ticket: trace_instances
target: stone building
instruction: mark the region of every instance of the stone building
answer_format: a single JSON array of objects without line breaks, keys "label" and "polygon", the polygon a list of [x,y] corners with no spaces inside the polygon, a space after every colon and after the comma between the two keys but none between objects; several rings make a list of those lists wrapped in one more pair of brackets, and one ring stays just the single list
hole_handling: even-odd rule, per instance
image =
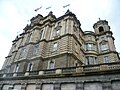
[{"label": "stone building", "polygon": [[24,28],[22,33],[16,37],[13,43],[10,51],[8,55],[0,72],[0,90],[120,90],[120,60],[118,52],[116,50],[114,43],[114,39],[112,31],[110,31],[110,26],[108,25],[108,21],[104,20],[100,20],[96,22],[93,26],[95,32],[89,31],[83,31],[81,28],[81,22],[77,19],[76,15],[68,10],[63,16],[57,18],[51,11],[47,16],[43,17],[43,16],[39,14],[31,19],[31,23]]}]

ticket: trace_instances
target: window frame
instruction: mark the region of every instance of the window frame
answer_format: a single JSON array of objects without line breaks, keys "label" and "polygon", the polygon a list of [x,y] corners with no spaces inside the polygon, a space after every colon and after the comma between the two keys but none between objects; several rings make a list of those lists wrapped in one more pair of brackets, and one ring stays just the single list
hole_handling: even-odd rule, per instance
[{"label": "window frame", "polygon": [[54,42],[53,44],[52,51],[57,51],[58,47],[58,42]]},{"label": "window frame", "polygon": [[48,65],[47,69],[55,69],[55,60],[50,60],[48,61]]}]

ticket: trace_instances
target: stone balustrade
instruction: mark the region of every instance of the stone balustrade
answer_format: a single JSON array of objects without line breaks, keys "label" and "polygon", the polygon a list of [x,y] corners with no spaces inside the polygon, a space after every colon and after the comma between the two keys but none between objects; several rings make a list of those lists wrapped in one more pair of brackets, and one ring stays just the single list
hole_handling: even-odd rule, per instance
[{"label": "stone balustrade", "polygon": [[109,63],[107,64],[93,65],[82,66],[74,67],[62,68],[54,69],[44,70],[30,71],[22,72],[8,73],[0,74],[0,78],[13,77],[18,77],[31,76],[46,75],[53,75],[64,74],[62,75],[66,74],[70,74],[74,73],[75,75],[75,73],[79,74],[84,73],[89,73],[87,74],[94,72],[111,71],[115,70],[119,71],[120,69],[120,64],[118,63]]}]

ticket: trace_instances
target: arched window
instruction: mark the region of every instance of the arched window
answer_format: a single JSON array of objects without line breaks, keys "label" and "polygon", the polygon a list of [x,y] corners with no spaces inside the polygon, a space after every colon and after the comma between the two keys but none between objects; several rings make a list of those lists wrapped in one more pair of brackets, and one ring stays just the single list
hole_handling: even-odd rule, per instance
[{"label": "arched window", "polygon": [[101,26],[100,25],[99,30],[100,33],[104,31],[103,27]]}]

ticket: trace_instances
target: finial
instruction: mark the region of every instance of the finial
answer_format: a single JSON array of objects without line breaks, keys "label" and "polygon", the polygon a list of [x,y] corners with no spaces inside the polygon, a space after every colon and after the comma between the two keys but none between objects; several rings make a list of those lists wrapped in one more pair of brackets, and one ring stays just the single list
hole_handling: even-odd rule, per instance
[{"label": "finial", "polygon": [[68,9],[65,14],[71,13],[70,12],[70,10]]},{"label": "finial", "polygon": [[99,22],[101,20],[99,17]]},{"label": "finial", "polygon": [[51,12],[50,10],[49,14],[53,14],[52,10]]}]

